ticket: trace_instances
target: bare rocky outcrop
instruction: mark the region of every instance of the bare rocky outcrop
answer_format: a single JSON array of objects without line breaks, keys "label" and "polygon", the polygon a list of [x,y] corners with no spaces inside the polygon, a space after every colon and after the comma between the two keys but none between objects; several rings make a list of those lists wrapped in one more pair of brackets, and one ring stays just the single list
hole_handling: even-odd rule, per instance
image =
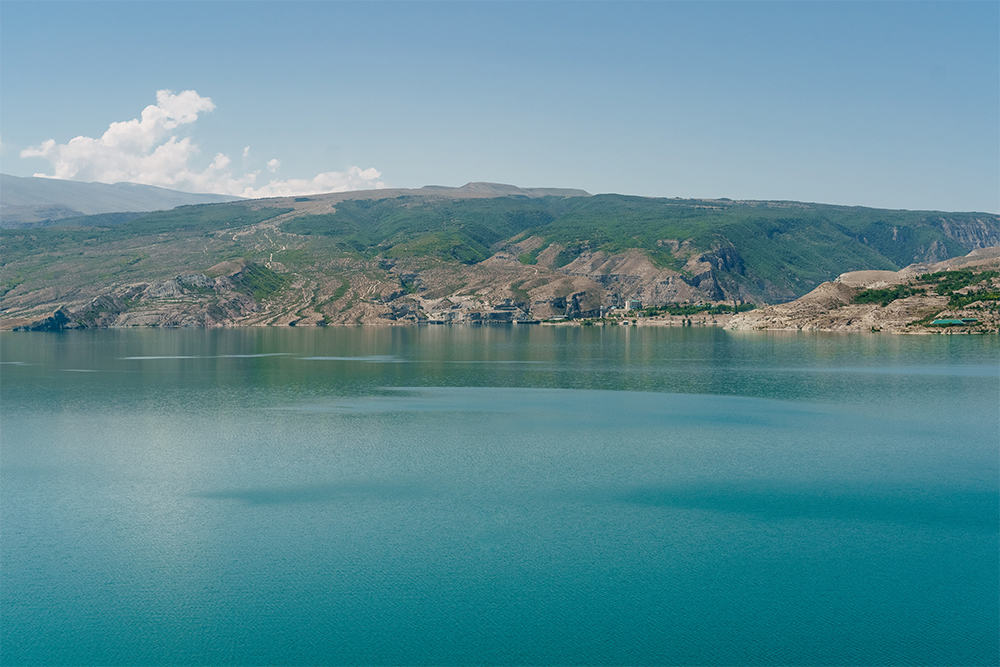
[{"label": "bare rocky outcrop", "polygon": [[[769,306],[734,316],[725,328],[732,330],[812,331],[838,331],[908,333],[949,333],[996,332],[1000,326],[1000,314],[995,307],[995,301],[973,302],[957,309],[948,309],[949,297],[937,294],[929,284],[922,284],[917,277],[930,273],[963,269],[978,271],[1000,268],[1000,248],[976,249],[964,258],[955,258],[935,263],[911,265],[900,271],[856,271],[843,274],[834,281],[824,283],[809,293],[793,302]],[[875,303],[855,303],[855,298],[865,290],[885,290],[898,286],[908,287],[899,297],[883,305]],[[959,319],[977,320],[974,324],[944,328],[927,326],[935,319]],[[1000,288],[1000,280],[993,278],[992,285]],[[968,293],[968,288],[957,293]]]},{"label": "bare rocky outcrop", "polygon": [[241,289],[241,279],[246,275],[247,265],[242,263],[227,275],[221,275],[213,278],[202,273],[181,275],[170,279],[151,283],[135,283],[106,287],[99,295],[84,301],[73,301],[61,306],[51,315],[26,313],[24,317],[7,319],[5,323],[14,330],[46,330],[51,331],[67,329],[149,326],[162,327],[200,327],[238,324],[257,311],[258,305],[252,296]]},{"label": "bare rocky outcrop", "polygon": [[[326,266],[322,273],[298,274],[241,260],[227,260],[199,272],[188,272],[156,281],[98,286],[92,292],[81,291],[69,299],[55,291],[39,300],[39,293],[23,298],[26,309],[6,308],[4,325],[74,328],[149,326],[248,326],[259,325],[300,326],[364,324],[398,325],[425,322],[494,322],[595,317],[634,298],[645,304],[714,300],[727,295],[716,277],[717,266],[737,261],[732,255],[695,256],[682,272],[655,266],[643,251],[630,250],[623,253],[585,252],[564,267],[546,266],[546,252],[552,260],[561,250],[553,244],[540,254],[538,264],[526,264],[508,250],[501,250],[482,262],[469,265],[413,259],[368,261],[344,258]],[[42,324],[59,307],[67,316],[66,322]],[[258,282],[278,285],[271,292],[259,289]],[[6,298],[8,307],[23,297]],[[530,239],[524,241],[529,248],[538,242]]]}]

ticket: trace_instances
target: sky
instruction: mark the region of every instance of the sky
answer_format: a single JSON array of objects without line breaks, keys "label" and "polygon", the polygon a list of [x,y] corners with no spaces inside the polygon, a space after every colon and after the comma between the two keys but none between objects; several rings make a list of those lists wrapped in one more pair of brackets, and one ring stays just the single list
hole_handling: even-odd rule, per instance
[{"label": "sky", "polygon": [[17,176],[42,175],[102,182],[132,181],[189,191],[261,196],[482,181],[650,196],[790,200],[891,208],[1000,213],[1000,2],[978,2],[240,2],[24,2],[4,0],[0,4],[0,171]]}]

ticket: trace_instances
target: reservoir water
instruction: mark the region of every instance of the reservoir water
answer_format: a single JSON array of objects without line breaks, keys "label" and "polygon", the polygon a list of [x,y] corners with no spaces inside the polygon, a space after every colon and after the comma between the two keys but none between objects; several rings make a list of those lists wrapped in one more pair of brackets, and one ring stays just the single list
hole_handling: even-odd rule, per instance
[{"label": "reservoir water", "polygon": [[1000,657],[1000,336],[920,336],[731,333],[711,328],[502,327],[87,331],[0,334],[0,662],[6,665],[997,665]]}]

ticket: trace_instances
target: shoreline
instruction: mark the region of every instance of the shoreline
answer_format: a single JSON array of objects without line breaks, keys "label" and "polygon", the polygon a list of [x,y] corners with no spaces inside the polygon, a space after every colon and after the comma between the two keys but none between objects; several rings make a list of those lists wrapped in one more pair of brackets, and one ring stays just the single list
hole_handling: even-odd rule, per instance
[{"label": "shoreline", "polygon": [[54,321],[51,315],[40,320],[0,320],[0,333],[54,333],[66,331],[194,329],[210,330],[215,329],[331,329],[368,327],[384,329],[406,327],[497,327],[616,327],[665,328],[720,327],[727,331],[746,333],[793,333],[923,335],[1000,335],[1000,330],[974,330],[970,327],[949,327],[913,329],[867,330],[859,328],[831,328],[808,326],[762,327],[729,327],[732,315],[699,318],[695,316],[687,317],[676,316],[636,318],[636,322],[617,322],[578,320],[517,322],[398,322],[329,324],[298,326],[294,324],[217,324],[205,326],[182,325],[61,326]]}]

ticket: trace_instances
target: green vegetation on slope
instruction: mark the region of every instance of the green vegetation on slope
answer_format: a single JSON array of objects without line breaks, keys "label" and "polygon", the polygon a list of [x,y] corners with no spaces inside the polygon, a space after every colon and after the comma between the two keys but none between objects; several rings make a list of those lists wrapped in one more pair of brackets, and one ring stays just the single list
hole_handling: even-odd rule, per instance
[{"label": "green vegetation on slope", "polygon": [[857,304],[878,304],[884,307],[895,300],[905,298],[913,295],[922,293],[922,290],[916,289],[906,285],[897,285],[883,289],[871,289],[865,290],[855,295],[852,301]]},{"label": "green vegetation on slope", "polygon": [[917,280],[926,283],[935,283],[934,291],[940,295],[951,295],[954,291],[1000,276],[1000,272],[994,271],[984,271],[977,273],[967,269],[951,271],[944,271],[920,275]]},{"label": "green vegetation on slope", "polygon": [[756,304],[740,304],[734,307],[727,304],[712,305],[708,304],[686,304],[670,303],[660,307],[647,307],[642,309],[643,314],[648,317],[666,314],[673,316],[680,316],[700,314],[716,315],[722,314],[746,312],[756,309]]},{"label": "green vegetation on slope", "polygon": [[[63,226],[10,230],[0,230],[0,248],[5,262],[14,261],[27,255],[64,250],[75,250],[81,253],[88,248],[118,244],[150,243],[150,236],[170,235],[172,240],[187,235],[203,235],[229,228],[239,228],[258,223],[291,210],[274,208],[256,207],[250,203],[240,203],[184,206],[168,211],[158,211],[124,222],[114,217],[119,214],[104,214],[80,218],[80,227]],[[100,225],[111,219],[108,227]],[[122,214],[127,217],[133,214]]]},{"label": "green vegetation on slope", "polygon": [[[81,218],[77,226],[0,231],[0,291],[58,287],[63,290],[86,284],[139,281],[205,269],[221,261],[241,257],[260,265],[272,261],[280,273],[343,272],[336,262],[348,260],[410,262],[410,271],[439,264],[475,265],[502,249],[515,253],[522,264],[537,264],[542,253],[556,245],[555,266],[565,266],[585,253],[620,253],[633,248],[644,252],[657,267],[677,270],[686,281],[699,281],[705,265],[688,272],[685,267],[691,258],[707,262],[714,268],[712,282],[724,292],[762,300],[789,300],[848,270],[897,269],[911,263],[961,255],[980,245],[1000,244],[1000,218],[988,215],[898,211],[784,202],[737,202],[725,200],[688,200],[605,195],[589,197],[504,197],[465,199],[408,195],[381,199],[354,199],[336,202],[335,213],[316,215],[302,213],[282,223],[277,235],[264,228],[252,232],[248,227],[293,210],[251,202],[189,206],[143,215],[133,220],[111,216]],[[531,237],[539,241],[526,252],[513,244]]]},{"label": "green vegetation on slope", "polygon": [[392,199],[374,200],[351,200],[338,203],[336,212],[331,214],[303,216],[284,223],[285,231],[297,234],[336,237],[339,247],[373,257],[379,254],[392,258],[427,257],[474,264],[490,256],[492,246],[525,230],[545,226],[554,219],[553,210],[563,198],[545,198],[545,202],[524,197],[509,197],[486,199],[436,201],[429,203],[418,197],[405,196]]},{"label": "green vegetation on slope", "polygon": [[291,281],[289,276],[276,273],[266,267],[255,264],[247,264],[241,272],[234,278],[233,283],[237,290],[250,295],[257,301],[262,301],[274,295],[289,285]]},{"label": "green vegetation on slope", "polygon": [[[921,275],[918,279],[920,282],[934,284],[934,290],[937,294],[950,297],[948,307],[954,309],[960,309],[978,301],[1000,301],[1000,291],[991,284],[993,279],[1000,277],[1000,271],[982,271],[977,273],[967,269],[953,271],[945,271]],[[957,291],[979,285],[979,289],[967,289],[964,294]]]},{"label": "green vegetation on slope", "polygon": [[[228,230],[245,231],[248,226],[264,221],[290,210],[264,207],[251,201],[234,204],[186,206],[175,210],[147,214],[137,219],[107,227],[98,226],[58,227],[0,230],[0,297],[20,299],[21,303],[44,303],[51,300],[61,300],[114,285],[165,280],[186,273],[199,273],[223,261],[241,258],[265,262],[271,253],[263,254],[259,234],[236,238]],[[250,284],[243,290],[252,293],[267,285]],[[107,221],[108,216],[87,216],[99,222]]]},{"label": "green vegetation on slope", "polygon": [[[932,291],[938,295],[950,297],[948,307],[954,309],[959,309],[978,301],[1000,301],[1000,291],[991,284],[992,279],[1000,277],[1000,272],[991,270],[975,272],[969,269],[950,270],[920,275],[910,284],[901,284],[886,288],[864,290],[855,295],[851,302],[858,304],[877,304],[883,307],[896,300],[919,294],[924,294],[927,287],[933,287]],[[957,291],[979,285],[979,289],[968,289],[964,294]]]},{"label": "green vegetation on slope", "polygon": [[[333,214],[300,217],[283,224],[286,232],[331,238],[338,248],[368,257],[404,258],[419,257],[473,264],[491,256],[499,242],[515,237],[540,236],[545,242],[533,251],[519,254],[520,263],[534,265],[541,250],[554,243],[561,247],[554,265],[565,266],[585,252],[619,253],[632,248],[642,250],[660,267],[681,270],[688,256],[715,251],[729,258],[715,267],[737,282],[780,286],[790,293],[801,294],[845,271],[867,269],[896,270],[915,261],[926,261],[964,254],[970,249],[949,236],[942,214],[778,202],[747,202],[657,199],[616,195],[599,195],[591,197],[560,198],[497,197],[492,199],[440,200],[407,196],[377,200],[341,201]],[[971,214],[949,214],[952,221],[975,217]],[[994,224],[993,236],[1000,236],[1000,226]]]},{"label": "green vegetation on slope", "polygon": [[112,226],[126,223],[147,216],[149,212],[117,212],[111,213],[96,214],[56,219],[38,223],[29,229],[57,226],[63,227]]}]

